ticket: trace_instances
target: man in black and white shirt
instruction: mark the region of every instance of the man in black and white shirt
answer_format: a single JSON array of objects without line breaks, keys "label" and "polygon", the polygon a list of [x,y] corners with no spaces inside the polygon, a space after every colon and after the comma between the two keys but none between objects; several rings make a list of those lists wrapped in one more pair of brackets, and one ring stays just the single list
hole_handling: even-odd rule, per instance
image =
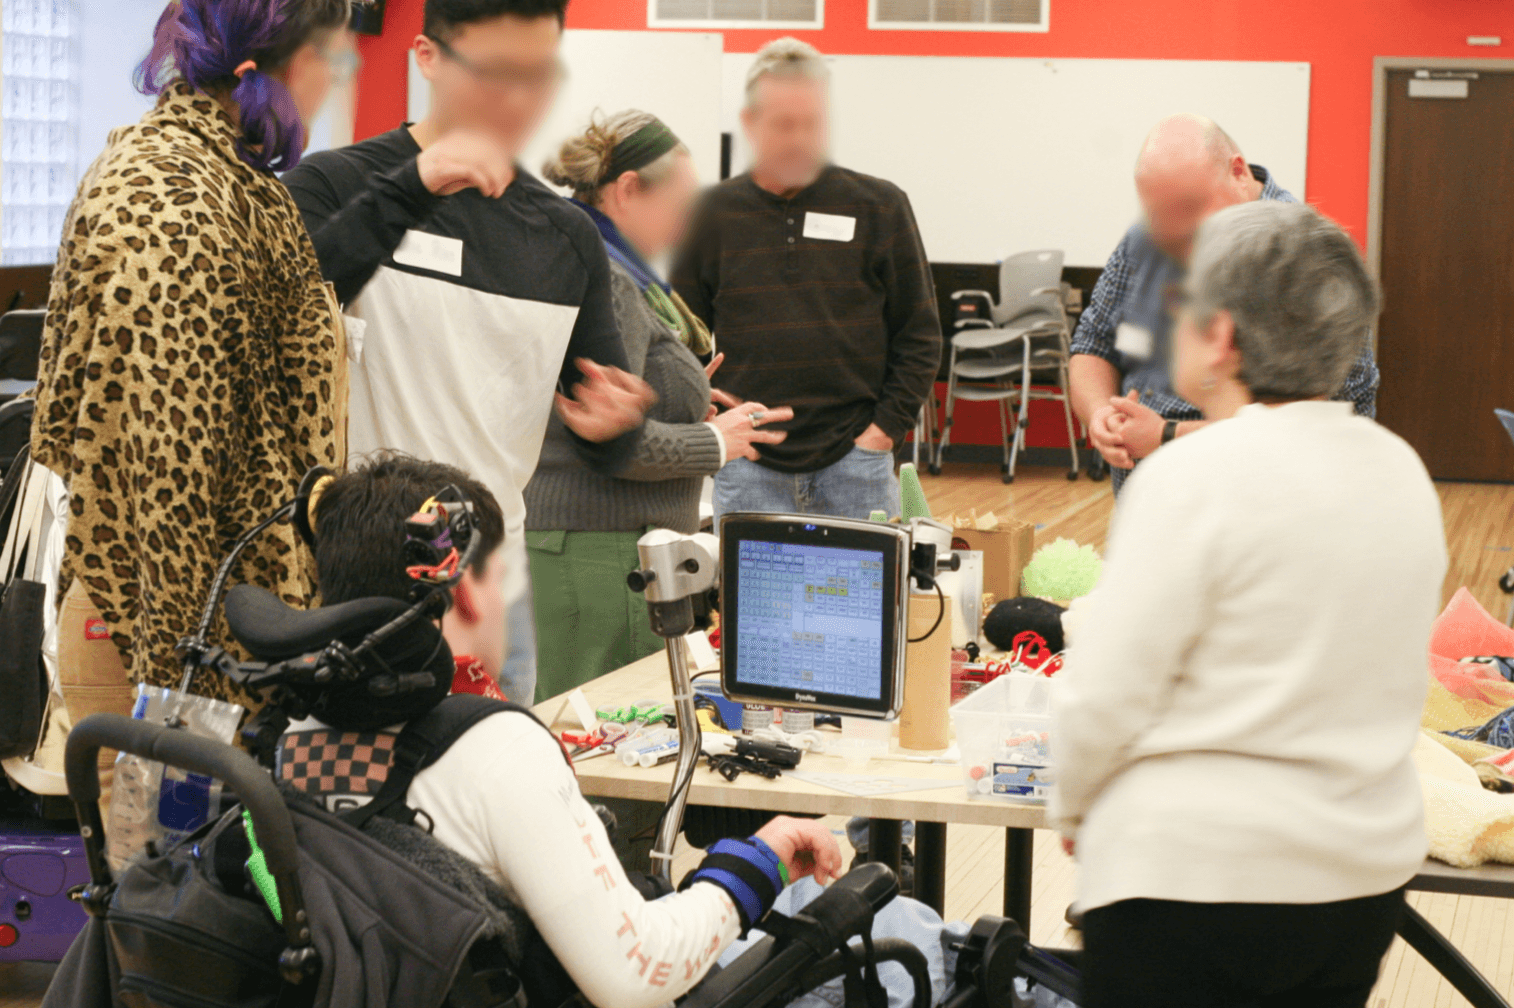
[{"label": "man in black and white shirt", "polygon": [[534,471],[554,400],[584,460],[599,472],[613,473],[631,457],[651,393],[641,380],[623,372],[625,357],[612,312],[608,261],[596,229],[585,215],[513,163],[551,102],[562,73],[558,53],[566,0],[426,0],[424,31],[415,41],[416,63],[432,85],[432,106],[427,118],[345,148],[314,155],[284,177],[311,234],[324,271],[357,324],[350,327],[351,382],[349,443],[357,454],[385,447],[460,466],[488,486],[504,507],[512,642],[500,684],[509,698],[529,703],[534,691],[535,667],[523,542],[523,489]]}]

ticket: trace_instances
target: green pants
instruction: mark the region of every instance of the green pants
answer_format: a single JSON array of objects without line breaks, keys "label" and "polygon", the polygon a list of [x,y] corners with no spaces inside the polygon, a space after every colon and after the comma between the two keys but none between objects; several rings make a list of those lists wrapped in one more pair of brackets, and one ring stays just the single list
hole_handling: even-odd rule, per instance
[{"label": "green pants", "polygon": [[[661,649],[664,642],[651,631],[645,598],[627,588],[626,576],[640,566],[636,543],[643,532],[526,531],[537,633],[537,702],[553,697]],[[641,698],[626,697],[624,703],[633,703]]]}]

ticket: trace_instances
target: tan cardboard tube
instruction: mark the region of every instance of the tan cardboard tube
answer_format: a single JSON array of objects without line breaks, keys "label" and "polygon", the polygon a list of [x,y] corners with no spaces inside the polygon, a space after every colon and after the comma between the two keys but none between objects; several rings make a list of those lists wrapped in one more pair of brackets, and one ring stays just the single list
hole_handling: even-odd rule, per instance
[{"label": "tan cardboard tube", "polygon": [[[952,600],[948,595],[945,599],[946,615],[930,636],[919,642],[906,644],[906,662],[904,696],[899,723],[899,743],[901,748],[917,750],[940,750],[950,747],[950,637]],[[908,601],[908,639],[913,640],[926,634],[936,622],[943,602],[933,593],[929,595],[911,594]]]}]

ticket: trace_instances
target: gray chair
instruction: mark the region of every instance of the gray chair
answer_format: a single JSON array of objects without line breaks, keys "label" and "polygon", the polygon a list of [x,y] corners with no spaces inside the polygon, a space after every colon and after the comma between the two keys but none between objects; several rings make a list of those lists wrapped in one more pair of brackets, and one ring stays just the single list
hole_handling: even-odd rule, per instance
[{"label": "gray chair", "polygon": [[[1511,438],[1514,439],[1514,411],[1503,409],[1494,409],[1495,415],[1503,425]],[[1499,579],[1499,587],[1505,593],[1514,596],[1514,567],[1512,567]],[[1511,598],[1509,610],[1505,621],[1509,626],[1514,627],[1514,598]]]},{"label": "gray chair", "polygon": [[933,387],[918,413],[913,439],[912,460],[917,470],[919,469],[923,444],[928,466],[932,465],[935,457],[936,415],[936,401]]},{"label": "gray chair", "polygon": [[[1068,431],[1071,466],[1067,478],[1075,481],[1079,472],[1076,434],[1068,391],[1071,328],[1065,306],[1067,287],[1060,281],[1064,253],[1058,250],[1036,250],[1009,257],[1001,264],[998,300],[984,291],[957,291],[952,299],[986,298],[991,306],[988,318],[964,320],[951,340],[944,424],[931,472],[938,474],[949,450],[956,401],[994,401],[998,403],[1004,458],[1001,468],[1004,483],[1012,483],[1019,452],[1024,446],[1030,400],[1047,399],[1063,402]],[[1008,430],[1011,403],[1017,408],[1013,437]]]}]

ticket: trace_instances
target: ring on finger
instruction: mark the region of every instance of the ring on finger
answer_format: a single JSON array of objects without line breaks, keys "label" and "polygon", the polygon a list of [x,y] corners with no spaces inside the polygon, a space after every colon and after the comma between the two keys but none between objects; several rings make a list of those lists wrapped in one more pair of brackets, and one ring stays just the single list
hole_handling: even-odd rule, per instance
[{"label": "ring on finger", "polygon": [[756,427],[761,420],[765,417],[765,411],[761,410],[754,410],[747,414],[752,426]]}]

